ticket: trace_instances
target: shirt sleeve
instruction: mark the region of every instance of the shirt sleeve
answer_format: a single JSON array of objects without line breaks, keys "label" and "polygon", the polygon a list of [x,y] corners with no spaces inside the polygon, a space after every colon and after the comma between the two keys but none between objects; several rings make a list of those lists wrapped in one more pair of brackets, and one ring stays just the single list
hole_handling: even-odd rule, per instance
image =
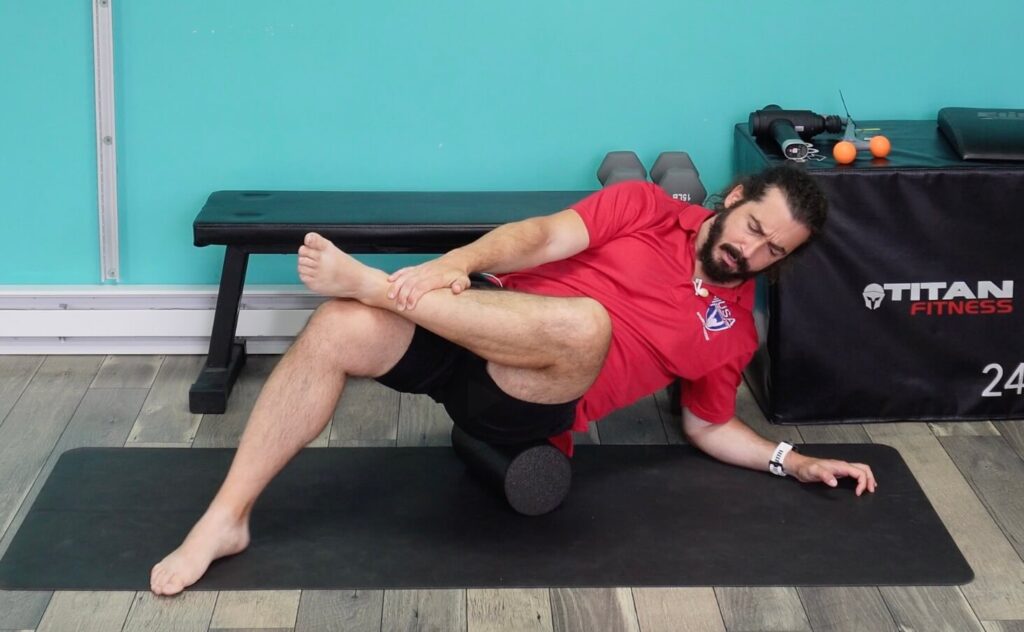
[{"label": "shirt sleeve", "polygon": [[724,365],[695,380],[682,380],[681,403],[694,414],[705,421],[718,424],[727,422],[735,416],[735,405],[738,387],[742,378],[742,371],[753,355],[746,354],[735,358]]},{"label": "shirt sleeve", "polygon": [[599,247],[616,237],[639,230],[657,221],[657,202],[651,184],[639,180],[621,182],[604,188],[588,196],[572,206],[584,221],[589,235],[589,248]]}]

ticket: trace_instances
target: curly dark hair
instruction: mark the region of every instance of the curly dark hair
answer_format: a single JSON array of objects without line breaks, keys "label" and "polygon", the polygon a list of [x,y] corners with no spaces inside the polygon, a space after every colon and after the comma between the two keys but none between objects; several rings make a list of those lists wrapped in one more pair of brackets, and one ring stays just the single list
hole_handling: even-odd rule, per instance
[{"label": "curly dark hair", "polygon": [[[732,183],[720,196],[722,200],[737,185],[743,185],[743,197],[737,204],[749,201],[760,201],[770,187],[777,187],[785,197],[793,218],[809,229],[812,239],[823,230],[827,216],[828,202],[824,192],[814,179],[802,169],[785,164],[770,167],[759,172],[742,176]],[[716,205],[716,210],[722,210],[722,204],[720,200]]]}]

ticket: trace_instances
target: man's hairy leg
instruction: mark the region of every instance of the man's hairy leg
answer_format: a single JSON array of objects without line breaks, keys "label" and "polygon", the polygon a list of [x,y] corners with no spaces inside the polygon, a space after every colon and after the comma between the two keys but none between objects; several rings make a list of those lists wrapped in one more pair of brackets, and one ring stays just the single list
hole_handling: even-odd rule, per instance
[{"label": "man's hairy leg", "polygon": [[319,308],[296,341],[280,361],[266,382],[251,413],[226,479],[208,509],[189,533],[182,545],[154,567],[151,574],[151,590],[157,595],[171,595],[179,592],[199,579],[214,559],[242,552],[249,544],[249,517],[256,499],[270,481],[299,451],[320,434],[330,419],[349,375],[380,375],[396,363],[411,341],[413,325],[402,319],[361,305],[353,301],[331,301]]},{"label": "man's hairy leg", "polygon": [[354,298],[366,305],[390,311],[470,350],[491,362],[513,368],[546,369],[556,365],[572,365],[584,359],[577,356],[603,355],[607,348],[610,332],[610,319],[602,306],[593,299],[548,297],[515,292],[499,292],[488,290],[469,290],[456,295],[446,288],[430,292],[421,297],[413,310],[399,311],[386,293],[389,286],[386,273],[362,264],[319,235],[309,234],[299,260],[300,279],[311,289],[321,294]]}]

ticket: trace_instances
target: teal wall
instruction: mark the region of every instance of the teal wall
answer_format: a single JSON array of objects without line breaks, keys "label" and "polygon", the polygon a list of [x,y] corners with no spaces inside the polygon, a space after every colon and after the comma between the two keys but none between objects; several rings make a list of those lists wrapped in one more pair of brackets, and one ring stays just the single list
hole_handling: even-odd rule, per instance
[{"label": "teal wall", "polygon": [[[1016,70],[1024,3],[1014,0],[946,3],[918,0],[846,3],[798,0],[767,3],[654,1],[628,11],[621,0],[491,2],[387,0],[364,2],[252,0],[114,0],[122,284],[215,283],[223,250],[191,247],[191,222],[210,191],[230,188],[408,190],[578,189],[596,186],[592,173],[606,150],[635,148],[649,165],[661,150],[688,149],[710,189],[730,179],[731,125],[768,102],[841,114],[840,88],[856,118],[932,118],[943,105],[1024,107],[1024,84]],[[0,120],[4,146],[0,156],[0,284],[99,283],[90,4],[84,0],[0,1]],[[297,283],[292,257],[262,256],[250,264],[249,283]],[[404,259],[366,258],[388,269]]]}]

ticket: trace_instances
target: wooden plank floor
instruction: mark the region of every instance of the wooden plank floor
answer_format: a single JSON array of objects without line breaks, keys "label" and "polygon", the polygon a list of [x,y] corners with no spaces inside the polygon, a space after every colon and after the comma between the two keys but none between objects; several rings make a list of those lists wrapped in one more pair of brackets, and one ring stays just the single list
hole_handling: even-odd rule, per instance
[{"label": "wooden plank floor", "polygon": [[[176,598],[156,598],[148,592],[0,592],[0,630],[313,630],[566,631],[871,631],[881,630],[1024,631],[1024,422],[924,423],[783,427],[767,424],[743,388],[738,409],[766,437],[812,443],[881,442],[899,449],[978,576],[965,587],[740,587],[488,590],[451,590],[187,592]],[[254,355],[235,389],[227,415],[198,416],[187,412],[187,391],[203,360],[197,357],[0,356],[0,556],[6,549],[61,453],[80,446],[234,447],[262,385],[279,358]],[[451,423],[442,408],[426,398],[395,393],[371,381],[353,379],[333,418],[311,447],[448,445]],[[660,392],[596,424],[578,443],[680,443],[679,419],[669,414],[666,393]]]}]

